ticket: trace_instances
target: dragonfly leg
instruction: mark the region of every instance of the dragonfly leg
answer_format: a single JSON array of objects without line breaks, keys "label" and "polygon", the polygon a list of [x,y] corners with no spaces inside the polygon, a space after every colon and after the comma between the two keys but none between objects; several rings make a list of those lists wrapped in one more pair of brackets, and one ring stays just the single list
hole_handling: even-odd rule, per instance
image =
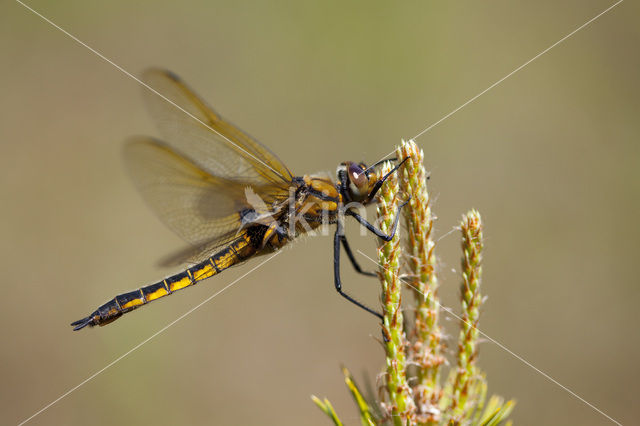
[{"label": "dragonfly leg", "polygon": [[338,220],[338,227],[334,235],[334,284],[338,293],[346,299],[357,306],[374,315],[382,320],[383,316],[379,313],[353,298],[343,291],[340,276],[340,259],[341,241],[343,236],[342,223]]},{"label": "dragonfly leg", "polygon": [[378,275],[374,272],[363,271],[354,256],[347,240],[346,236],[342,235],[341,237],[341,241],[344,249],[352,265],[357,272],[364,275],[375,277]]},{"label": "dragonfly leg", "polygon": [[372,189],[367,196],[367,200],[372,200],[381,187],[388,177],[396,171],[403,163],[409,159],[409,157],[406,157],[400,162],[395,166],[385,175],[375,183]]},{"label": "dragonfly leg", "polygon": [[400,204],[395,218],[393,223],[391,233],[387,235],[382,231],[370,223],[356,212],[351,210],[346,210],[344,214],[354,217],[358,222],[364,226],[370,231],[380,238],[387,242],[392,240],[395,235],[400,215],[400,210],[410,201],[408,200]]}]

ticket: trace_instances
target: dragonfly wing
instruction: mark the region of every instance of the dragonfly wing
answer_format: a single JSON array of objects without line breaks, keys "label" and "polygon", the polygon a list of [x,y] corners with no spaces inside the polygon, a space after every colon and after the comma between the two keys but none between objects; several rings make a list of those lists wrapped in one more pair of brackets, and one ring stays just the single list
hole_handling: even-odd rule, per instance
[{"label": "dragonfly wing", "polygon": [[178,77],[169,71],[158,69],[149,69],[143,75],[143,80],[158,93],[144,89],[144,96],[150,111],[160,130],[170,143],[205,171],[230,180],[237,180],[249,183],[263,183],[267,182],[285,184],[291,181],[292,175],[285,165],[267,148],[235,126],[222,118],[200,98]]},{"label": "dragonfly wing", "polygon": [[209,250],[224,244],[242,228],[242,211],[253,208],[246,196],[248,187],[262,198],[267,206],[275,206],[287,199],[289,193],[276,185],[269,183],[253,184],[229,179],[211,174],[193,161],[163,142],[149,137],[138,137],[126,144],[124,154],[126,166],[135,184],[145,200],[159,216],[161,220],[180,236],[194,246]]},{"label": "dragonfly wing", "polygon": [[226,246],[242,236],[236,231],[231,231],[229,233],[214,237],[213,239],[194,245],[189,245],[178,250],[162,258],[158,263],[159,266],[166,267],[174,267],[185,263],[196,264],[206,259],[221,248]]}]

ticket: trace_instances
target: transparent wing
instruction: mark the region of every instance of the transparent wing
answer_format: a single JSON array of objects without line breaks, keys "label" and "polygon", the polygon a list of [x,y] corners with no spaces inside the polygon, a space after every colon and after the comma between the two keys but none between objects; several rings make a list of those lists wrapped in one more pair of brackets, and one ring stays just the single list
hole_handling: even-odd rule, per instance
[{"label": "transparent wing", "polygon": [[221,248],[226,246],[241,237],[241,235],[234,231],[232,231],[226,234],[220,235],[210,240],[197,245],[191,245],[182,248],[172,253],[161,259],[158,263],[159,266],[168,267],[172,267],[187,263],[195,264],[205,260],[210,256]]},{"label": "transparent wing", "polygon": [[[149,137],[138,137],[126,144],[124,154],[126,166],[135,184],[145,200],[167,226],[192,245],[195,251],[210,251],[232,239],[242,227],[240,212],[247,208],[253,208],[245,195],[249,187],[252,193],[258,194],[267,206],[276,206],[287,200],[289,187],[267,182],[251,183],[229,179],[211,174],[194,161],[163,142]],[[191,253],[190,257],[194,257],[197,253]]]},{"label": "transparent wing", "polygon": [[143,73],[143,80],[166,99],[144,88],[144,97],[150,111],[163,135],[167,139],[168,143],[189,158],[203,170],[215,176],[255,184],[263,184],[267,182],[285,184],[291,181],[292,175],[285,165],[267,148],[233,125],[222,118],[201,99],[178,77],[169,71],[158,69],[150,69]]}]

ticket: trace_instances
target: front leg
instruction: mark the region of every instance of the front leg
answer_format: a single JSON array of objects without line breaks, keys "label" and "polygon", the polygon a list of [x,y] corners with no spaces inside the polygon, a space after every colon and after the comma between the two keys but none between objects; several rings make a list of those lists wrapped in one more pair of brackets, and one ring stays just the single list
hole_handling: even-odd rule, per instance
[{"label": "front leg", "polygon": [[370,231],[380,238],[387,242],[392,240],[395,235],[400,215],[400,210],[410,201],[408,200],[400,204],[395,218],[393,223],[391,233],[388,235],[370,223],[356,212],[351,210],[346,210],[344,214],[354,217],[358,222],[364,226]]},{"label": "front leg", "polygon": [[340,250],[341,240],[343,236],[343,224],[341,219],[338,219],[337,228],[334,237],[334,283],[336,291],[347,300],[364,310],[374,315],[382,320],[383,316],[379,313],[353,298],[343,291],[340,275]]},{"label": "front leg", "polygon": [[403,160],[394,167],[385,175],[375,183],[373,187],[367,196],[365,203],[366,204],[372,200],[380,189],[389,176],[395,172],[403,163],[409,159],[409,157],[405,157]]}]

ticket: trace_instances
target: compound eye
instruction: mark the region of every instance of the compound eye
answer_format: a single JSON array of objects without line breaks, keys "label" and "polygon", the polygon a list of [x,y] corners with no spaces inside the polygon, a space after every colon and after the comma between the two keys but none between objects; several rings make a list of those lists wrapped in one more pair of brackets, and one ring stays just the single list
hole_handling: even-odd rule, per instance
[{"label": "compound eye", "polygon": [[348,176],[350,181],[357,189],[357,193],[363,193],[368,187],[368,179],[363,169],[358,165],[354,163],[350,163],[348,167]]}]

